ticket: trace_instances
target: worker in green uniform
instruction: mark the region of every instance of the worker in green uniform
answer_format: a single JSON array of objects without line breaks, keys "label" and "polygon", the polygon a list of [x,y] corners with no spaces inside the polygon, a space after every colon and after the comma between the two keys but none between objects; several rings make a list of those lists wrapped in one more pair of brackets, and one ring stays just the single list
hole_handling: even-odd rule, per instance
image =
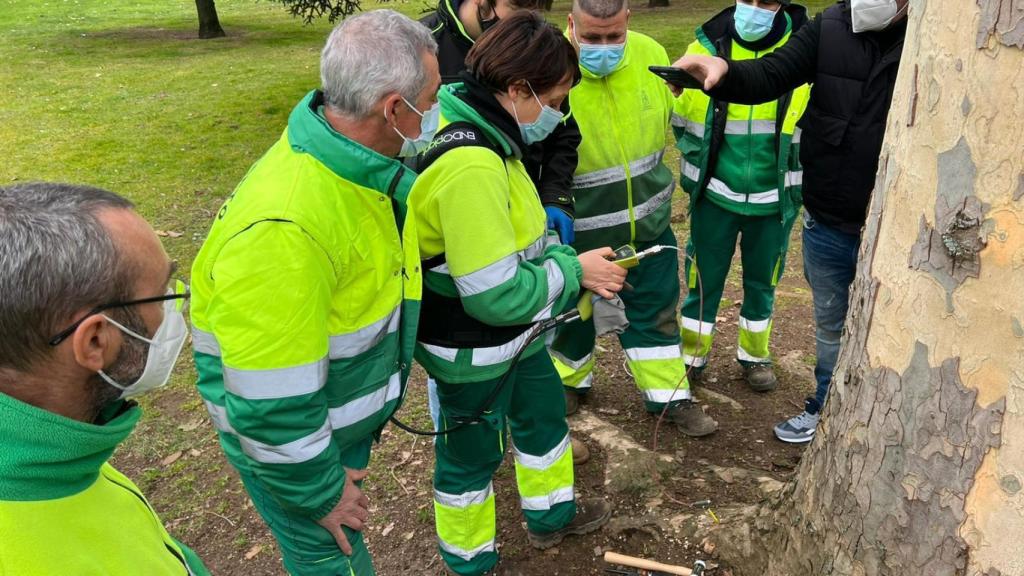
[{"label": "worker in green uniform", "polygon": [[346,20],[332,31],[321,58],[322,90],[311,91],[292,111],[283,135],[250,170],[220,210],[193,266],[193,341],[198,387],[229,462],[236,468],[255,506],[277,540],[286,569],[295,576],[373,575],[372,560],[360,534],[370,514],[366,495],[360,491],[374,441],[402,399],[411,364],[421,288],[415,221],[407,209],[407,198],[415,176],[398,157],[415,155],[432,137],[437,121],[436,93],[440,84],[433,38],[424,27],[397,12],[379,9]]},{"label": "worker in green uniform", "polygon": [[132,202],[110,192],[90,187],[53,183],[30,183],[0,188],[0,439],[0,576],[82,575],[210,576],[192,550],[172,538],[138,487],[107,462],[116,449],[131,434],[143,412],[133,398],[166,384],[188,333],[182,311],[189,295],[151,226],[133,210]]},{"label": "worker in green uniform", "polygon": [[534,323],[549,320],[574,307],[583,287],[606,297],[620,289],[626,272],[605,258],[613,253],[608,247],[579,255],[546,229],[545,210],[521,158],[526,146],[542,140],[564,119],[558,108],[579,76],[575,52],[560,31],[534,12],[520,11],[504,19],[473,45],[460,83],[447,84],[440,93],[441,130],[419,160],[421,171],[411,194],[424,268],[423,307],[415,357],[436,381],[442,434],[435,443],[434,505],[440,552],[449,570],[460,575],[484,574],[498,562],[492,477],[510,444],[514,454],[518,489],[531,545],[541,549],[556,545],[567,535],[592,532],[609,520],[610,504],[599,498],[576,501],[572,454],[559,379],[541,339],[531,339]]},{"label": "worker in green uniform", "polygon": [[[777,385],[768,350],[775,291],[784,269],[789,233],[800,209],[802,173],[799,157],[800,130],[796,126],[809,100],[809,86],[803,85],[775,100],[754,106],[715,101],[699,90],[684,90],[676,102],[672,123],[681,156],[681,183],[690,197],[691,230],[687,251],[690,257],[685,268],[689,291],[682,307],[683,350],[691,375],[699,375],[707,365],[715,330],[716,316],[738,239],[742,264],[743,301],[739,319],[737,358],[743,367],[747,383],[754,391],[770,391]],[[785,0],[737,0],[736,4],[724,10],[699,27],[687,54],[721,56],[737,61],[760,58],[783,46],[807,20],[805,8]]]},{"label": "worker in green uniform", "polygon": [[[650,37],[628,29],[629,11],[627,0],[575,0],[569,20],[568,34],[579,53],[582,80],[570,93],[571,106],[583,135],[573,185],[576,209],[574,248],[583,251],[603,244],[630,245],[641,251],[656,246],[676,247],[676,239],[670,227],[671,200],[675,185],[674,178],[663,160],[666,133],[669,128],[673,97],[663,81],[649,71],[648,66],[668,66],[669,60],[664,48]],[[705,436],[717,430],[717,423],[693,402],[681,353],[678,320],[678,254],[671,248],[641,260],[626,279],[631,288],[621,294],[629,324],[620,337],[630,370],[648,412],[663,414],[687,436]],[[593,382],[595,331],[592,321],[562,327],[549,350],[564,384],[568,414],[575,412],[579,398],[589,390]]]}]

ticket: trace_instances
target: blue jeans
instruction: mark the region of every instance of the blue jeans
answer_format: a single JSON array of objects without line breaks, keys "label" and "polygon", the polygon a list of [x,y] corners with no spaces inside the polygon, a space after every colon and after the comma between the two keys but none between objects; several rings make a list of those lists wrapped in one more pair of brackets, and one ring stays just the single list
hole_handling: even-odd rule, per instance
[{"label": "blue jeans", "polygon": [[817,385],[813,408],[820,409],[824,404],[837,360],[842,332],[848,310],[850,286],[855,276],[860,236],[846,233],[816,221],[805,211],[802,235],[803,241],[804,275],[812,290],[816,331],[816,364],[814,372]]}]

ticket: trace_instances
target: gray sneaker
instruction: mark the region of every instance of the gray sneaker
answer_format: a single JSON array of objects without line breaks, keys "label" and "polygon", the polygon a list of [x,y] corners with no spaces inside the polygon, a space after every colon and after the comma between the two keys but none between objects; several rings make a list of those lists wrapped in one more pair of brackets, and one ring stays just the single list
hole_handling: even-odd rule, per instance
[{"label": "gray sneaker", "polygon": [[747,384],[753,391],[760,392],[767,392],[775,389],[777,385],[777,380],[771,364],[767,363],[758,363],[744,366],[744,374]]},{"label": "gray sneaker", "polygon": [[806,443],[811,441],[814,437],[817,425],[820,418],[820,411],[816,409],[813,413],[809,410],[817,407],[811,405],[811,400],[807,400],[804,412],[779,424],[774,427],[774,433],[779,440],[789,443]]}]

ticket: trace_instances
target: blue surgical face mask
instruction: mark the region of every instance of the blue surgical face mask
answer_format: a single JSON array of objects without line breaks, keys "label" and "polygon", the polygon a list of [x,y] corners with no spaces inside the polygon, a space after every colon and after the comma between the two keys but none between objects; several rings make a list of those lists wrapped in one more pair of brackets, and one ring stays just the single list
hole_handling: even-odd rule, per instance
[{"label": "blue surgical face mask", "polygon": [[737,34],[745,41],[752,42],[762,39],[771,31],[776,14],[774,11],[756,7],[742,2],[737,2],[734,17],[734,23]]},{"label": "blue surgical face mask", "polygon": [[530,85],[526,82],[533,96],[541,108],[540,114],[534,122],[526,124],[519,122],[514,100],[512,104],[513,108],[513,112],[520,130],[521,136],[525,144],[529,145],[543,140],[549,136],[563,119],[563,115],[558,110],[542,104]]},{"label": "blue surgical face mask", "polygon": [[393,130],[403,139],[403,144],[398,157],[410,157],[415,156],[424,150],[432,140],[437,131],[439,123],[439,103],[435,102],[430,109],[425,112],[421,112],[403,97],[402,98],[403,102],[412,110],[416,112],[421,118],[421,131],[418,137],[410,139],[403,134],[394,126],[392,126]]},{"label": "blue surgical face mask", "polygon": [[579,41],[574,24],[573,29],[573,36],[580,50],[580,63],[586,70],[599,77],[604,77],[614,71],[621,61],[624,54],[625,42],[618,44],[585,44]]}]

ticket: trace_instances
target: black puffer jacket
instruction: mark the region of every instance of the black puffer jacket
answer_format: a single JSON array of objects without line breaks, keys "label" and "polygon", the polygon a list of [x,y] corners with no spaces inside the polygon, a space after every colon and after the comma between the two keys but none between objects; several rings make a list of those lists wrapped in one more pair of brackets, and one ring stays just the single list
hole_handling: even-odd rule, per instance
[{"label": "black puffer jacket", "polygon": [[[546,206],[556,206],[567,212],[570,216],[574,215],[573,200],[571,191],[572,179],[578,163],[578,147],[581,141],[581,135],[575,119],[570,114],[568,120],[543,141],[528,147],[524,152],[523,162],[538,191],[542,203]],[[420,21],[431,30],[438,45],[438,61],[443,84],[461,82],[459,75],[465,68],[465,59],[474,42],[464,31],[457,14],[462,0],[440,0],[438,9]],[[566,98],[561,111],[569,115],[569,103]]]},{"label": "black puffer jacket", "polygon": [[853,33],[849,6],[843,0],[827,9],[793,36],[785,46],[760,59],[729,63],[729,71],[723,82],[709,93],[714,98],[745,104],[754,104],[774,99],[804,83],[813,83],[809,105],[799,124],[802,129],[801,160],[803,167],[803,202],[809,213],[817,220],[850,233],[858,233],[865,221],[867,208],[873,186],[906,31],[906,19],[878,32]]}]

